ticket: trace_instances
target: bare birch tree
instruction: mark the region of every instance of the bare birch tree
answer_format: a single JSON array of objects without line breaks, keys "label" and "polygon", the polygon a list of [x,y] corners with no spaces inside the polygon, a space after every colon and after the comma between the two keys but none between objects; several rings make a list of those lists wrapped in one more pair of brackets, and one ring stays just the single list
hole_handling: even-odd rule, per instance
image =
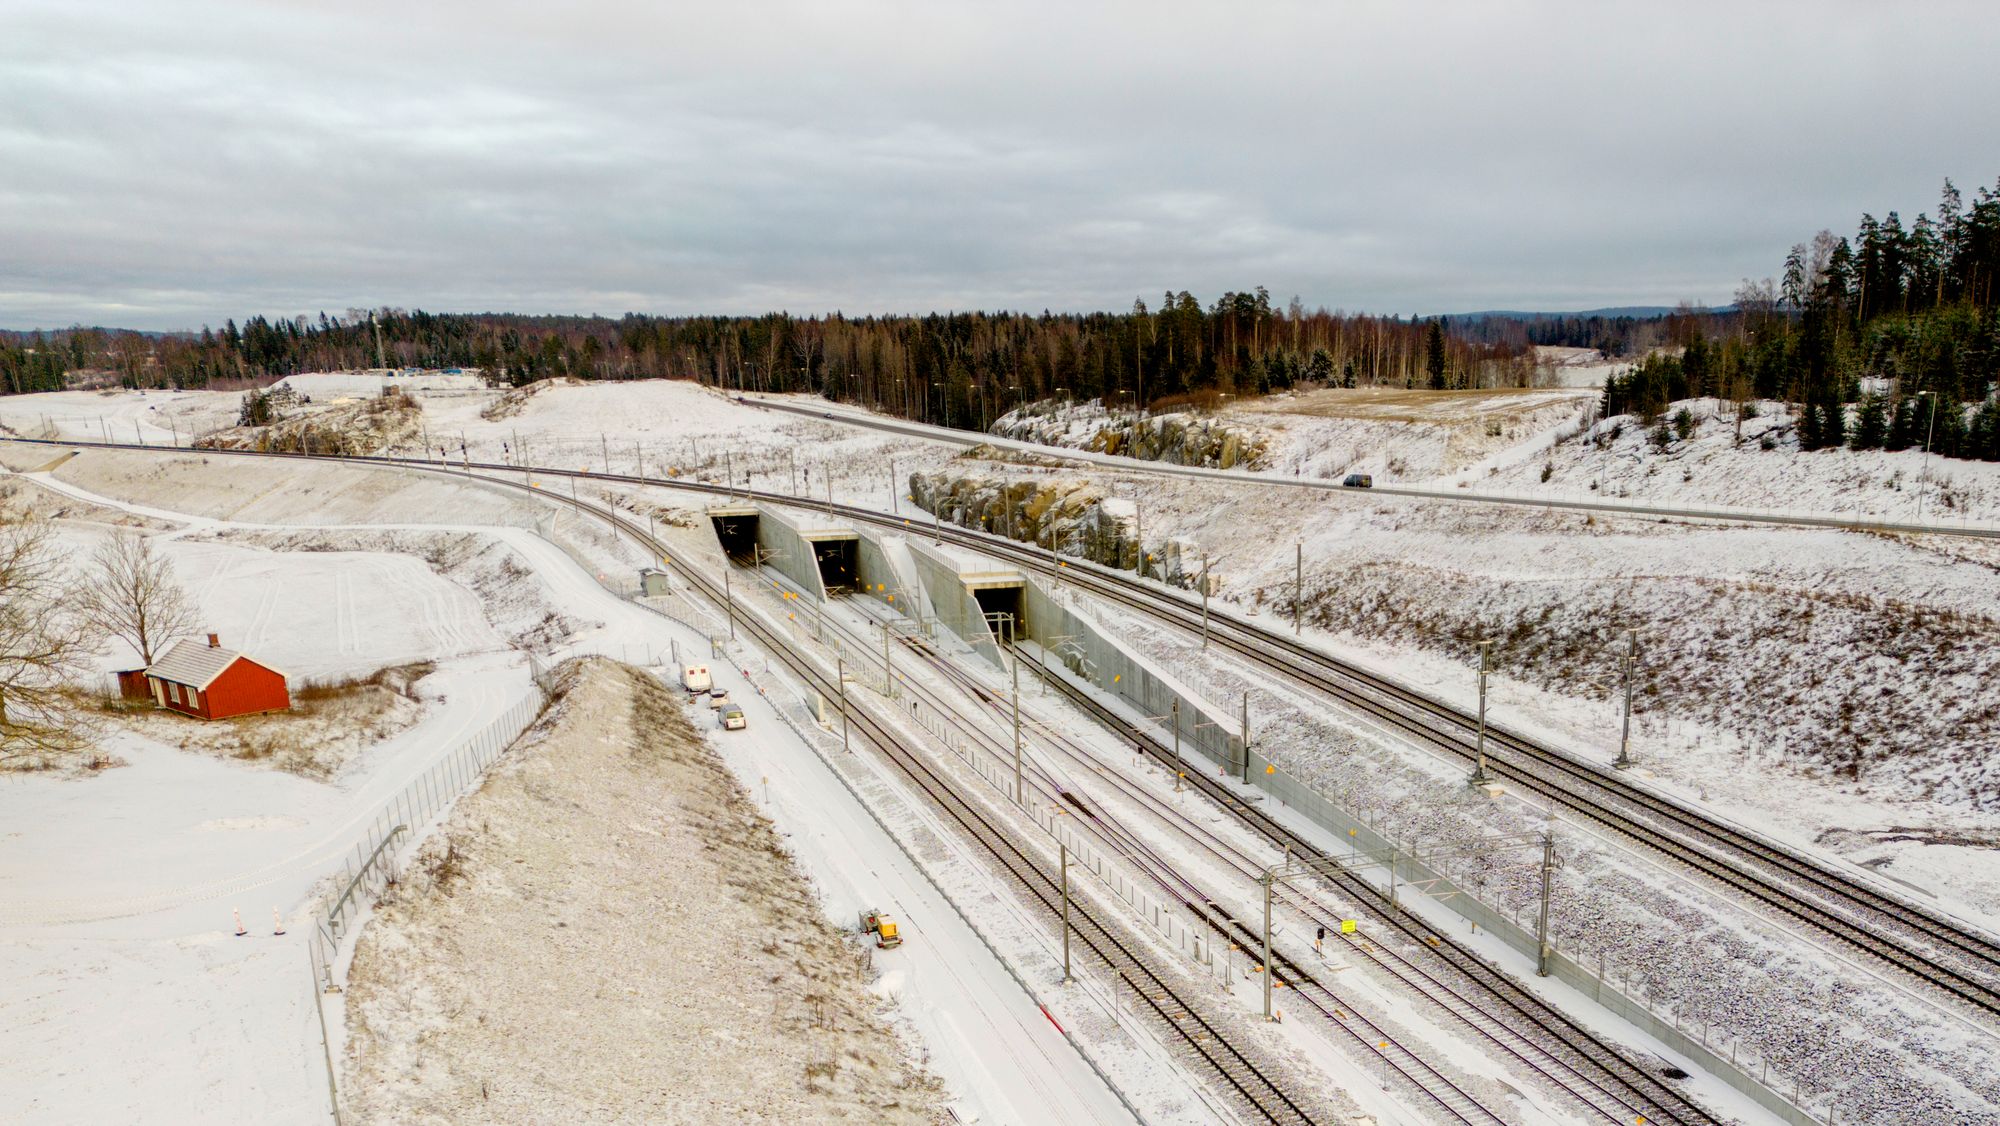
[{"label": "bare birch tree", "polygon": [[168,559],[155,551],[150,540],[133,530],[123,530],[101,544],[93,555],[95,568],[81,595],[80,609],[88,622],[105,634],[127,642],[140,656],[143,664],[150,667],[159,648],[170,639],[194,632],[198,619],[192,600],[177,580]]},{"label": "bare birch tree", "polygon": [[95,647],[95,634],[86,617],[75,611],[71,587],[43,522],[31,521],[0,526],[0,767],[45,765],[54,755],[81,747],[90,737],[89,725],[71,683],[84,672]]}]

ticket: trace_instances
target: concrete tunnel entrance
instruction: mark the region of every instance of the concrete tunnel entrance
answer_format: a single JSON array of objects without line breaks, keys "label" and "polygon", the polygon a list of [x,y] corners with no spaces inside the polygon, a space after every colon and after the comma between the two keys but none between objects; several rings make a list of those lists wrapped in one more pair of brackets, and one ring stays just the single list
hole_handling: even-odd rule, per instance
[{"label": "concrete tunnel entrance", "polygon": [[858,536],[849,533],[841,538],[814,539],[812,546],[820,579],[828,597],[842,597],[852,593],[858,585]]},{"label": "concrete tunnel entrance", "polygon": [[753,508],[734,509],[710,509],[709,514],[721,547],[727,557],[737,563],[749,564],[755,561],[758,541],[759,513]]},{"label": "concrete tunnel entrance", "polygon": [[[1004,647],[1011,643],[1015,636],[1026,636],[1026,625],[1023,619],[1025,601],[1021,581],[1015,580],[1009,583],[981,584],[967,584],[992,630],[995,641]],[[1010,615],[1011,621],[999,619],[995,615]]]}]

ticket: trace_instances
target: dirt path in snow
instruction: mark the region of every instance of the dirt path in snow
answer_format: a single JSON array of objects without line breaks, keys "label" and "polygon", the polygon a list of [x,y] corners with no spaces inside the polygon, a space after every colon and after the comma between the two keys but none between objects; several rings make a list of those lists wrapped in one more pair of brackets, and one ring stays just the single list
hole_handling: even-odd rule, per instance
[{"label": "dirt path in snow", "polygon": [[594,659],[564,667],[568,691],[429,843],[363,934],[351,971],[343,1094],[349,1122],[806,1121],[932,1122],[942,1118],[945,1094],[883,1022],[853,945],[819,913],[809,888],[770,827],[689,720],[675,694],[644,673],[612,662]]}]

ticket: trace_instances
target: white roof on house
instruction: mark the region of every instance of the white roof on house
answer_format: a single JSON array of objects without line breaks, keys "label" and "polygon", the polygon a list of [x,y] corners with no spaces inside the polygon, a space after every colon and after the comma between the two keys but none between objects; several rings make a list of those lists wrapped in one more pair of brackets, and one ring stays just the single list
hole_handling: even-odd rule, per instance
[{"label": "white roof on house", "polygon": [[148,676],[204,690],[225,670],[239,658],[250,660],[262,667],[271,668],[235,650],[210,646],[200,639],[182,639],[174,644],[163,656],[145,671]]}]

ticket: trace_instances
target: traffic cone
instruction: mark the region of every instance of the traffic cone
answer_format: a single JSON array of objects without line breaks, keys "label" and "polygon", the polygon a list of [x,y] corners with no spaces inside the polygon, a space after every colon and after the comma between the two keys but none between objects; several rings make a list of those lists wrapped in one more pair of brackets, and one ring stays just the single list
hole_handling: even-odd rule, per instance
[{"label": "traffic cone", "polygon": [[278,908],[274,906],[272,909],[274,924],[273,936],[281,936],[286,933],[282,919]]},{"label": "traffic cone", "polygon": [[235,930],[234,932],[237,937],[242,937],[247,935],[247,931],[242,922],[240,915],[240,910],[233,908],[232,913],[235,925]]}]

